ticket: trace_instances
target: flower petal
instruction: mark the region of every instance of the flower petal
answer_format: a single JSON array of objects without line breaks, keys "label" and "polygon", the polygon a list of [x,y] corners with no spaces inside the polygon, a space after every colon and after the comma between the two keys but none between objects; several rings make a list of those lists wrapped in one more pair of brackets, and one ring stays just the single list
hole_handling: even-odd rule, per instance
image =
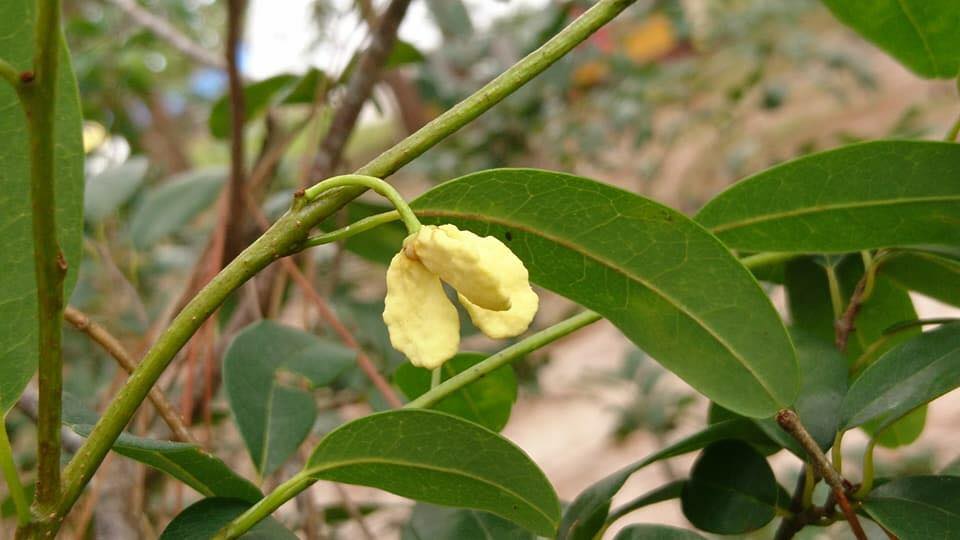
[{"label": "flower petal", "polygon": [[526,280],[521,281],[517,280],[511,290],[511,306],[509,310],[497,311],[484,309],[472,303],[461,294],[459,299],[466,309],[475,325],[488,337],[496,339],[502,339],[516,336],[526,331],[533,319],[538,309],[539,299]]},{"label": "flower petal", "polygon": [[413,240],[414,251],[422,263],[444,281],[452,286],[472,303],[484,309],[500,311],[510,309],[510,282],[522,273],[523,280],[527,280],[527,272],[523,264],[509,248],[494,237],[481,237],[469,231],[462,231],[449,224],[438,226],[423,226]]},{"label": "flower petal", "polygon": [[401,251],[392,259],[386,275],[387,291],[383,315],[392,345],[407,356],[414,365],[434,370],[458,352],[460,333],[458,313],[444,291],[439,278],[419,262],[411,259]]}]

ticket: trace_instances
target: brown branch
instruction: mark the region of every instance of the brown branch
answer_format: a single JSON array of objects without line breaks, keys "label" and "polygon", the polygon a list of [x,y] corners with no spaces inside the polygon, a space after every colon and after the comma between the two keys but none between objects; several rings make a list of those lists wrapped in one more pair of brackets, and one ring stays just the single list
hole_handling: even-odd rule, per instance
[{"label": "brown branch", "polygon": [[845,351],[850,335],[855,329],[855,320],[865,300],[864,293],[868,277],[866,273],[857,284],[846,309],[838,320],[834,322],[835,332],[835,345],[839,351]]},{"label": "brown branch", "polygon": [[108,3],[120,9],[131,19],[165,41],[171,46],[188,57],[204,65],[218,69],[225,69],[225,63],[207,48],[194,42],[164,19],[153,14],[142,7],[134,0],[104,0]]},{"label": "brown branch", "polygon": [[[121,343],[104,328],[95,322],[91,321],[87,315],[71,306],[66,306],[63,317],[78,330],[86,334],[106,351],[128,374],[132,374],[136,367],[136,363]],[[176,439],[185,442],[196,443],[172,405],[166,399],[158,388],[153,388],[148,395],[148,397],[160,415],[169,427]]]},{"label": "brown branch", "polygon": [[380,76],[380,72],[396,42],[398,28],[406,13],[411,0],[392,0],[380,18],[379,22],[371,34],[370,44],[360,57],[358,62],[343,93],[343,99],[332,120],[328,131],[321,144],[313,166],[314,177],[323,178],[330,176],[339,164],[345,144],[357,121],[363,105],[370,96],[374,86]]},{"label": "brown branch", "polygon": [[781,428],[797,440],[807,453],[819,475],[823,478],[832,489],[835,498],[850,526],[857,540],[869,540],[866,535],[847,497],[847,483],[833,467],[827,459],[816,442],[803,426],[795,412],[785,408],[777,414],[776,419]]},{"label": "brown branch", "polygon": [[225,234],[221,265],[225,266],[246,246],[243,238],[244,220],[240,219],[243,214],[244,202],[243,192],[245,185],[244,125],[245,121],[245,99],[242,80],[239,70],[239,47],[242,39],[243,23],[247,4],[246,0],[227,0],[227,13],[228,25],[227,29],[226,62],[229,85],[229,98],[231,123],[230,140],[230,179],[227,188],[227,210],[224,219],[220,224]]}]

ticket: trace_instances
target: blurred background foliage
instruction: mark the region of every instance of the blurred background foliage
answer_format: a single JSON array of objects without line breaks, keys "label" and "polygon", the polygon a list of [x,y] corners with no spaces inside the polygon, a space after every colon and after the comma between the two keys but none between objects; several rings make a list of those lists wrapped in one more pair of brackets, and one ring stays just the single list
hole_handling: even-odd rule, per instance
[{"label": "blurred background foliage", "polygon": [[[600,178],[689,212],[731,181],[785,159],[864,137],[918,137],[940,130],[953,89],[935,85],[918,94],[905,72],[844,29],[815,0],[643,0],[536,80],[396,175],[395,184],[410,197],[443,180],[486,168],[512,166],[553,168]],[[105,323],[138,357],[193,290],[219,216],[217,203],[227,176],[229,121],[222,59],[226,19],[223,3],[210,0],[80,0],[64,3],[66,30],[82,97],[87,165],[85,252],[78,285],[70,303]],[[590,1],[546,0],[535,6],[503,0],[498,18],[482,17],[483,1],[414,0],[428,15],[402,28],[401,37],[430,29],[440,40],[430,49],[400,41],[349,142],[340,169],[347,172],[438,115],[538,46],[590,5]],[[354,51],[368,33],[364,22],[383,2],[314,0],[310,46],[332,54],[324,63],[245,82],[250,201],[272,218],[284,210],[294,189],[314,181],[311,164],[353,66]],[[228,412],[220,387],[221,358],[231,338],[250,321],[244,310],[296,326],[325,338],[330,331],[316,319],[301,292],[280,272],[265,272],[223,306],[215,328],[199,333],[161,383],[166,393],[198,428],[205,446],[250,473],[237,432],[221,420]],[[299,262],[375,362],[389,375],[403,360],[389,345],[381,318],[383,261],[397,248],[403,232],[389,227],[355,238],[341,249],[332,245],[312,250]],[[627,351],[618,370],[598,371],[583,383],[584,391],[602,393],[614,384],[628,396],[613,406],[620,418],[609,439],[622,442],[646,432],[662,442],[693,412],[694,396],[639,351]],[[66,331],[67,390],[94,411],[115,391],[125,375],[79,332]],[[320,413],[310,435],[314,439],[366,406],[384,407],[383,400],[355,367],[334,385],[314,393]],[[136,492],[146,520],[155,531],[183,506],[186,496],[154,474],[141,473],[146,491]],[[198,62],[129,16],[129,5],[165,20],[209,53],[209,63]],[[549,352],[542,351],[515,365],[522,396],[540,394],[538,374]],[[24,467],[31,467],[30,424],[13,415],[12,427]],[[538,326],[556,321],[572,310],[562,299],[546,295]],[[364,198],[335,222],[341,224],[383,209],[378,200]],[[367,505],[347,511],[334,504],[323,514],[334,528],[348,516],[377,509]],[[932,466],[924,449],[899,467],[918,471]],[[467,328],[466,349],[489,352],[492,345]],[[142,416],[133,429],[163,438],[162,426]],[[259,233],[251,213],[248,241]],[[354,45],[341,43],[345,26]]]}]

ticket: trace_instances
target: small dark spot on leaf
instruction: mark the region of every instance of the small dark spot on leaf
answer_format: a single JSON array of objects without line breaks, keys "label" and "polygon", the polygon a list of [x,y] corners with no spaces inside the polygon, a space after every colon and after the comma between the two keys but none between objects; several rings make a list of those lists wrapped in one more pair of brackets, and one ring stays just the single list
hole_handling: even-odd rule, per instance
[{"label": "small dark spot on leaf", "polygon": [[508,241],[512,241],[513,237],[512,233],[510,231],[506,231],[504,235],[506,240]]}]

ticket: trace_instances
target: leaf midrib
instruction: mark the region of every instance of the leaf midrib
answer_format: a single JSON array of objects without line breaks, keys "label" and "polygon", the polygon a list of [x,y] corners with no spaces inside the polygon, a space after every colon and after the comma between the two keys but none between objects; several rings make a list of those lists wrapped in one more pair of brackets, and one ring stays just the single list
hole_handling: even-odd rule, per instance
[{"label": "leaf midrib", "polygon": [[767,214],[764,214],[716,225],[708,228],[712,233],[717,234],[746,226],[775,220],[837,210],[903,205],[930,202],[944,202],[960,201],[960,195],[950,195],[946,196],[932,196],[891,199],[882,199],[831,204],[800,208]]},{"label": "leaf midrib", "polygon": [[[713,328],[692,313],[690,308],[670,296],[644,279],[631,273],[613,262],[591,253],[590,258],[630,279],[635,280],[677,308],[677,310],[695,322],[720,344],[732,357],[754,377],[774,404],[782,405],[764,379],[758,376],[753,367],[749,365],[739,352],[730,344],[716,333]],[[583,246],[554,236],[520,223],[485,215],[437,210],[414,210],[417,215],[428,217],[456,217],[507,226],[547,239],[586,257],[588,252]]]},{"label": "leaf midrib", "polygon": [[397,459],[390,459],[374,457],[364,457],[360,458],[327,462],[322,465],[307,468],[307,474],[314,477],[328,471],[351,466],[360,465],[378,464],[427,470],[465,477],[501,490],[507,493],[523,503],[540,515],[544,517],[551,526],[556,529],[557,521],[541,509],[513,490],[505,486],[466,471]]}]

